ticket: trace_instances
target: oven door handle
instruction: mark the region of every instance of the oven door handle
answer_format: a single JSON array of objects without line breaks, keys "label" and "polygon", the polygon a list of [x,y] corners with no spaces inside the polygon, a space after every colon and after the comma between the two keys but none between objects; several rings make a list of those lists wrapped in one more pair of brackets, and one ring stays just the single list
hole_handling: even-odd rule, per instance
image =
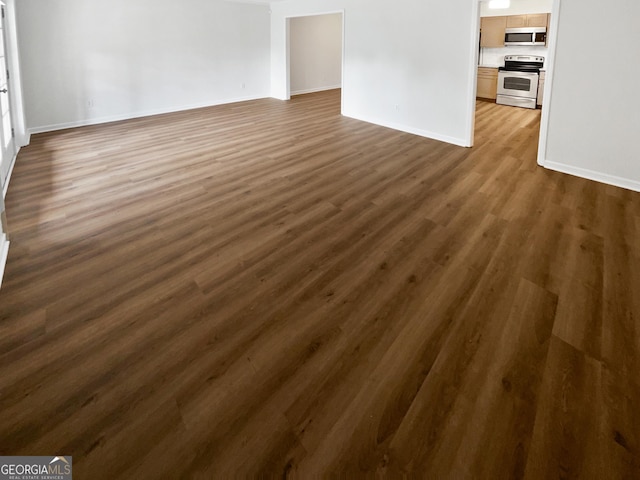
[{"label": "oven door handle", "polygon": [[505,76],[509,76],[530,77],[534,77],[532,76],[538,77],[539,75],[538,73],[530,72],[507,71],[499,71],[499,75]]}]

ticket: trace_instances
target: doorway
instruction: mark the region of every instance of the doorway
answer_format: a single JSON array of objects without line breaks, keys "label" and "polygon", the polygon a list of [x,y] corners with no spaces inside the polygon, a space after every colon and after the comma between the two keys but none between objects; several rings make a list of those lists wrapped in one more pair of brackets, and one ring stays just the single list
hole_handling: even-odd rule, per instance
[{"label": "doorway", "polygon": [[[495,116],[502,116],[508,125],[510,114],[521,119],[526,116],[529,124],[537,123],[539,130],[534,152],[538,164],[543,164],[546,148],[549,103],[555,48],[558,26],[559,0],[511,0],[506,8],[489,9],[489,0],[472,0],[477,7],[477,29],[475,33],[480,33],[476,45],[477,60],[473,66],[476,77],[476,89],[473,96],[473,111],[470,142],[473,145],[487,138],[477,138],[477,126],[487,112]],[[498,79],[498,67],[505,67],[505,57],[512,57],[511,67],[517,68],[518,62],[529,56],[532,61],[544,56],[544,67],[536,81],[534,99],[527,101],[528,106],[536,105],[537,109],[526,114],[521,107],[496,105],[496,96],[501,104],[507,97],[500,98],[501,89],[503,95],[510,94],[502,89]],[[539,31],[543,26],[548,38],[546,44],[527,44],[504,46],[505,29],[516,28]],[[497,128],[491,134],[497,137],[503,133],[504,129]],[[506,76],[502,73],[501,79]]]},{"label": "doorway", "polygon": [[344,18],[343,11],[292,17],[287,18],[287,97],[328,90],[341,89],[343,84],[344,60]]}]

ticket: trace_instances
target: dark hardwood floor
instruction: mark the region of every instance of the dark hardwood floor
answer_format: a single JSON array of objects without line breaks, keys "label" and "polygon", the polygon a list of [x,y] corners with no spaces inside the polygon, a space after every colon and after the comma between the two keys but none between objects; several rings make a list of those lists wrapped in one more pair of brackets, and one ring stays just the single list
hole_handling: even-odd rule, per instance
[{"label": "dark hardwood floor", "polygon": [[6,200],[12,244],[0,297],[0,455],[72,455],[76,479],[129,478],[388,478],[485,479],[525,478],[640,479],[640,194],[537,168],[536,163],[539,112],[478,102],[476,146],[467,150],[339,116],[339,91],[300,96],[287,103],[269,99],[38,135],[20,153]]}]

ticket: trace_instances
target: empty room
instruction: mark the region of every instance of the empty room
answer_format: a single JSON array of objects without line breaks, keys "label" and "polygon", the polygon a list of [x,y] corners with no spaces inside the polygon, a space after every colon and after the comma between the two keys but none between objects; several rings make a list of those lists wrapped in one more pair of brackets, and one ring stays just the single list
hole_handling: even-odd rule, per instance
[{"label": "empty room", "polygon": [[368,0],[113,0],[3,0],[0,69],[0,477],[5,478],[211,478],[640,479],[640,149],[635,139],[640,129],[634,78],[639,75],[640,3],[585,0]]}]

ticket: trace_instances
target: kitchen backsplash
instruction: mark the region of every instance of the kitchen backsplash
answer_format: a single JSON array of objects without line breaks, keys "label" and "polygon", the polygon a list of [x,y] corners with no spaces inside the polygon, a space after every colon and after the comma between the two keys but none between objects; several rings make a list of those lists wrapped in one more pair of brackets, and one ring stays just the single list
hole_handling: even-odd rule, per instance
[{"label": "kitchen backsplash", "polygon": [[493,48],[483,47],[480,50],[479,61],[479,65],[484,66],[493,67],[504,66],[504,59],[505,55],[530,55],[541,56],[547,58],[547,54],[548,48],[544,46],[510,46],[508,47]]}]

